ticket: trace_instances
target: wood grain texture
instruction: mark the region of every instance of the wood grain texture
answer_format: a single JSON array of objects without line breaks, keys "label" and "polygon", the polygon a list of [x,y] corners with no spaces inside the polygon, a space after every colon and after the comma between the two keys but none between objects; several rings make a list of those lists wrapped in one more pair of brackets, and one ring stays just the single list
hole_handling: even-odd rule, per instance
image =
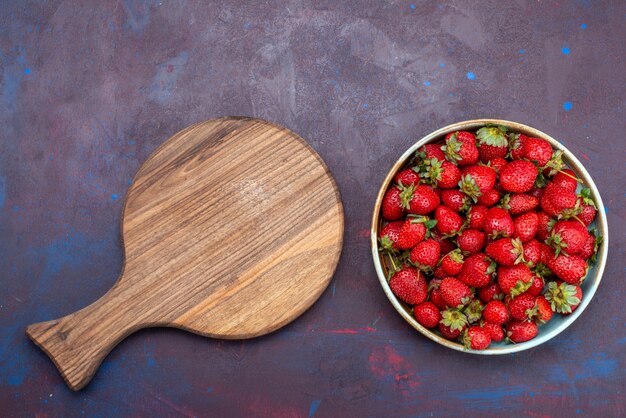
[{"label": "wood grain texture", "polygon": [[93,304],[61,319],[30,325],[27,329],[28,336],[49,355],[71,388],[77,390],[86,386],[109,351],[129,334],[141,328],[157,326],[177,327],[206,336],[231,339],[251,338],[271,332],[295,319],[317,300],[330,281],[340,256],[343,236],[343,209],[335,182],[322,160],[300,137],[288,130],[258,119],[242,118],[223,118],[194,125],[176,134],[155,151],[139,170],[128,192],[122,218],[122,239],[125,252],[125,263],[119,279],[109,292]]}]

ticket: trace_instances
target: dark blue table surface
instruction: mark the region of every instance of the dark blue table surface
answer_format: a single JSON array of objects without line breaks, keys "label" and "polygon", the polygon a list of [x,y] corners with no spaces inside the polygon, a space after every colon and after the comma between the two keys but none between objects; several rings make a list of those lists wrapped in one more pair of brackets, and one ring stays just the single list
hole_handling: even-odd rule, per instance
[{"label": "dark blue table surface", "polygon": [[[143,2],[1,1],[0,10],[0,415],[5,416],[404,416],[625,416],[625,387],[624,196],[626,2],[620,1],[565,1],[465,2],[343,1],[185,2],[164,0]],[[114,349],[86,390],[70,392],[49,359],[26,338],[23,330],[28,323],[57,318],[98,299],[114,283],[122,265],[119,223],[124,194],[134,173],[155,147],[188,124],[223,115],[249,115],[275,121],[299,133],[317,150],[335,175],[345,204],[346,228],[342,259],[331,285],[314,306],[295,322],[268,336],[248,341],[217,341],[170,329],[141,330]],[[446,350],[418,334],[398,316],[382,292],[371,262],[368,231],[374,198],[388,168],[414,140],[448,123],[480,117],[504,118],[532,125],[554,136],[579,157],[596,181],[607,207],[611,234],[609,260],[603,281],[591,305],[569,329],[550,342],[521,354],[496,357],[478,357]]]}]

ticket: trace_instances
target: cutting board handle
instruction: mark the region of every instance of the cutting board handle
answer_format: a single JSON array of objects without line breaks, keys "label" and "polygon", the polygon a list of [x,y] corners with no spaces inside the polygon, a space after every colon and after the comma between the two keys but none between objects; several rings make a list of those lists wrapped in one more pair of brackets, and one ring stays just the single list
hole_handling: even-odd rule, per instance
[{"label": "cutting board handle", "polygon": [[143,327],[142,322],[120,309],[118,304],[110,303],[120,296],[116,286],[100,299],[79,311],[58,319],[29,325],[26,330],[27,336],[49,356],[61,373],[69,387],[74,390],[80,390],[89,382],[108,353],[126,336]]}]

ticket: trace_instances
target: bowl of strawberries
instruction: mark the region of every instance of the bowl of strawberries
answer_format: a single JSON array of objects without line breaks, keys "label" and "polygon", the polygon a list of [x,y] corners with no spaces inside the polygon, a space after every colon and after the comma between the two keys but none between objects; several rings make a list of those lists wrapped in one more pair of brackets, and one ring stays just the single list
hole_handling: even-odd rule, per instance
[{"label": "bowl of strawberries", "polygon": [[372,253],[379,281],[392,305],[411,326],[432,340],[456,350],[479,354],[505,354],[532,348],[556,336],[580,316],[592,298],[602,278],[608,251],[608,232],[606,216],[600,195],[591,177],[577,158],[555,139],[532,127],[504,120],[481,119],[456,123],[429,134],[410,147],[391,168],[380,189],[374,209],[371,232]]}]

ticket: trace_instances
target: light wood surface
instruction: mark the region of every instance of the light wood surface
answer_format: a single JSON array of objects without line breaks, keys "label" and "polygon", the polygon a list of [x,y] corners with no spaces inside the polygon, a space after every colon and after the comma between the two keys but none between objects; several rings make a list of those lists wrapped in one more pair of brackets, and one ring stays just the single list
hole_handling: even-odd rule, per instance
[{"label": "light wood surface", "polygon": [[251,338],[271,332],[294,320],[316,301],[330,281],[340,256],[343,236],[343,210],[336,184],[321,158],[299,137],[289,130],[261,120],[246,118],[224,118],[196,124],[174,135],[154,152],[139,170],[127,194],[122,219],[122,239],[126,258],[119,279],[107,294],[86,308],[60,319],[31,325],[27,329],[28,336],[49,355],[71,388],[77,390],[86,386],[109,351],[125,337],[141,328],[157,326],[177,327],[209,337],[233,339]]}]

